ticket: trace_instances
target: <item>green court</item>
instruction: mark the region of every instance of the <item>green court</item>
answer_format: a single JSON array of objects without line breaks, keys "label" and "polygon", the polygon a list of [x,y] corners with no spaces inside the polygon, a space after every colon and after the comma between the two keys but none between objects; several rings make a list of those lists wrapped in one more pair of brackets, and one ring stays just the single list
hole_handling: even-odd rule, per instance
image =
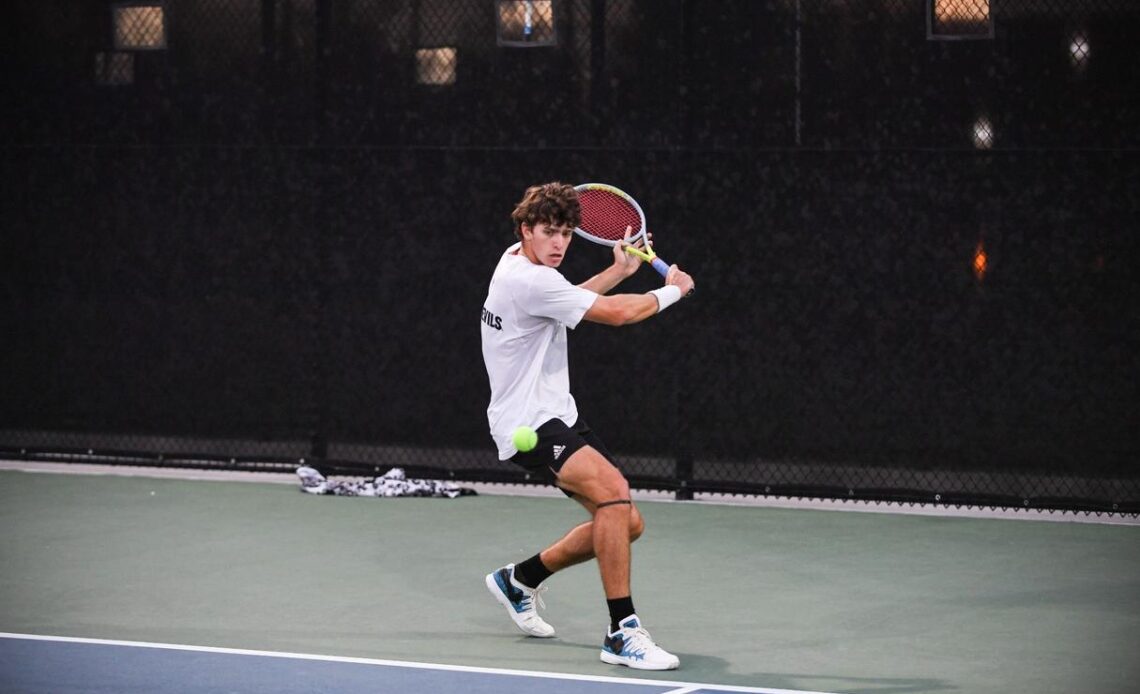
[{"label": "green court", "polygon": [[293,485],[262,482],[204,481],[2,471],[0,477],[0,631],[5,632],[329,655],[593,676],[672,680],[761,688],[852,693],[953,692],[1016,694],[1122,692],[1140,689],[1140,526],[923,516],[648,501],[639,502],[648,530],[634,546],[633,597],[655,639],[681,658],[681,670],[664,673],[634,672],[599,663],[598,653],[607,617],[595,563],[575,567],[550,579],[545,618],[559,630],[556,640],[523,638],[483,587],[483,575],[506,562],[522,560],[585,517],[579,506],[563,499],[488,495],[451,500],[343,498],[304,495]]}]

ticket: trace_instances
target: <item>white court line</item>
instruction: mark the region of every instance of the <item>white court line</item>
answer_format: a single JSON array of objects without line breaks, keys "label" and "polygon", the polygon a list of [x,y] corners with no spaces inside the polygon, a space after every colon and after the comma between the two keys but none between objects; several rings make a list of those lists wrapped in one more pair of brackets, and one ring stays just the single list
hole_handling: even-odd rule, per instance
[{"label": "white court line", "polygon": [[0,632],[0,638],[6,639],[85,644],[197,652],[370,665],[444,671],[565,680],[598,682],[616,684],[631,684],[674,688],[665,694],[678,694],[706,689],[754,694],[833,694],[825,692],[748,687],[717,684],[571,674],[540,671],[532,671],[379,659],[229,648],[88,638]]},{"label": "white court line", "polygon": [[753,497],[714,493],[695,493],[694,502],[713,505],[832,511],[844,512],[939,517],[1008,520],[1106,525],[1140,526],[1140,515],[1095,511],[1085,512],[1079,511],[998,506],[929,504],[917,502],[773,496]]}]

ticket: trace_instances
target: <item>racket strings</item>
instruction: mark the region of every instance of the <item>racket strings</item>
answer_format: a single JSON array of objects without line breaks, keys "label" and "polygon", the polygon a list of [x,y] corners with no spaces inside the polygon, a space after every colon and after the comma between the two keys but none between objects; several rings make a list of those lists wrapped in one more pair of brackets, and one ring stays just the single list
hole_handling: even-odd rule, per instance
[{"label": "racket strings", "polygon": [[603,190],[586,190],[578,192],[581,211],[580,228],[587,233],[606,240],[619,240],[623,238],[627,226],[632,227],[632,235],[636,236],[641,230],[642,225],[641,218],[634,206],[619,196]]}]

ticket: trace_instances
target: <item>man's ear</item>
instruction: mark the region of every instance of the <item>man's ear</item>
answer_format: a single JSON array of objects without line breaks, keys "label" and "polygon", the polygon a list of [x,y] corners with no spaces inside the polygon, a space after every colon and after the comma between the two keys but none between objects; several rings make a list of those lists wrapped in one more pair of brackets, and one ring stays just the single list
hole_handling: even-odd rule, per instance
[{"label": "man's ear", "polygon": [[533,236],[533,226],[528,224],[524,223],[520,225],[520,234],[522,239],[526,240],[530,240]]}]

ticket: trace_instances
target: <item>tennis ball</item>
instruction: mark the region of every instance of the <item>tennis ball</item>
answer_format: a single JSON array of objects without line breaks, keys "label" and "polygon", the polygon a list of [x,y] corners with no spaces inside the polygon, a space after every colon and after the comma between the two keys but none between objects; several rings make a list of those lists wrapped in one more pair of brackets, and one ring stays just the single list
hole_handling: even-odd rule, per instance
[{"label": "tennis ball", "polygon": [[519,452],[525,453],[534,449],[537,444],[538,438],[536,431],[532,428],[528,426],[520,426],[514,430],[512,437],[512,441]]}]

